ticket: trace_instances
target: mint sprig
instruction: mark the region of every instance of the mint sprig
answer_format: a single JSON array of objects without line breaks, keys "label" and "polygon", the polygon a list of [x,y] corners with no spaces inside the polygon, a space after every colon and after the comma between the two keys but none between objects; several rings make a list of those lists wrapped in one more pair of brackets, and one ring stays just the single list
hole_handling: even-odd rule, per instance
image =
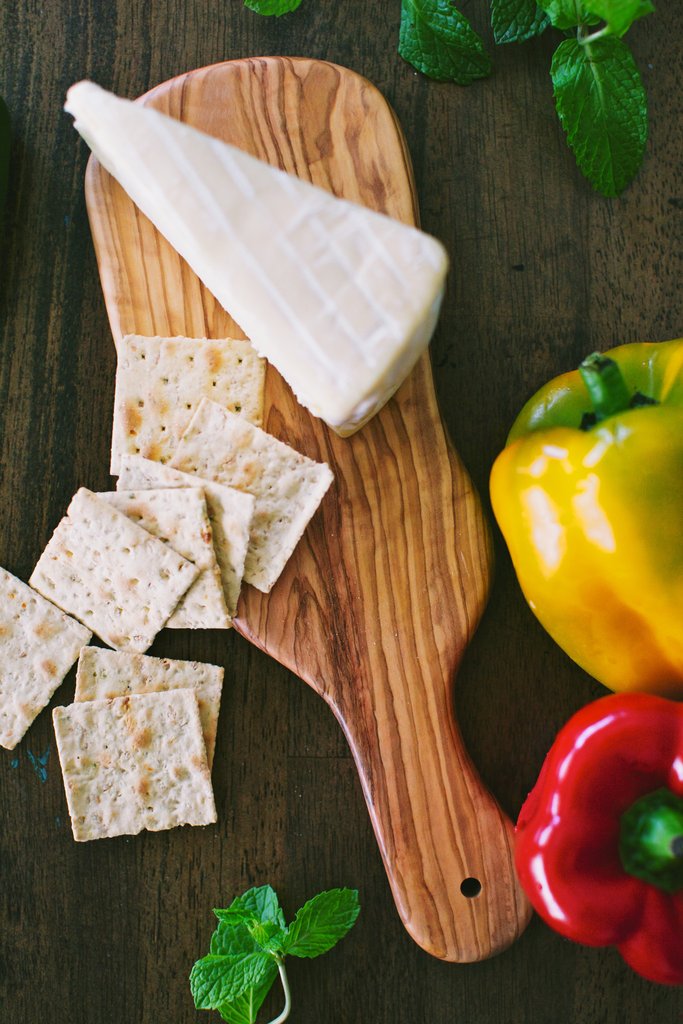
[{"label": "mint sprig", "polygon": [[[647,99],[642,81],[631,52],[621,39],[633,22],[654,10],[651,0],[491,0],[491,23],[496,43],[522,42],[544,31],[549,25],[576,36],[561,42],[552,60],[551,73],[557,112],[581,171],[604,196],[618,196],[635,176],[642,162],[647,138]],[[481,38],[451,0],[402,0],[399,42],[399,54],[417,70],[434,79],[466,85],[491,73],[491,62]]]},{"label": "mint sprig", "polygon": [[439,81],[448,81],[464,86],[491,73],[492,63],[481,38],[472,27],[467,18],[448,0],[402,0],[398,51],[400,56],[425,75]]},{"label": "mint sprig", "polygon": [[190,987],[197,1009],[216,1009],[228,1024],[253,1024],[266,996],[279,972],[285,997],[285,1007],[277,1019],[278,1024],[286,1019],[291,1007],[291,997],[284,962],[286,956],[315,957],[329,951],[353,927],[359,913],[358,892],[351,889],[334,889],[319,894],[307,902],[297,913],[288,927],[275,892],[269,885],[250,889],[235,899],[228,908],[213,910],[219,923],[211,938],[209,954],[195,963],[190,974]]}]

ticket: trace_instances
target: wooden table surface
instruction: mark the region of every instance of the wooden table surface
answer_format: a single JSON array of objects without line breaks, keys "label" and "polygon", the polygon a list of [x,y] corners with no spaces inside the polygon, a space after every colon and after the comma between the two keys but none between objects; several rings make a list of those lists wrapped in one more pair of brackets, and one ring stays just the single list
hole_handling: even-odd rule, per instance
[{"label": "wooden table surface", "polygon": [[[496,47],[494,77],[466,89],[428,81],[397,57],[400,0],[304,0],[298,12],[279,19],[258,17],[236,0],[168,0],[163,4],[92,0],[19,0],[0,9],[0,91],[11,109],[14,131],[10,192],[0,263],[0,564],[25,580],[77,487],[111,488],[108,466],[115,360],[84,204],[83,181],[87,152],[61,108],[67,86],[84,76],[131,98],[182,71],[225,59],[274,53],[325,58],[363,73],[380,88],[398,114],[412,154],[424,227],[444,241],[453,258],[447,300],[431,352],[443,418],[490,514],[487,479],[491,465],[522,402],[548,377],[572,367],[588,352],[620,342],[669,339],[683,333],[683,302],[680,291],[683,201],[680,39],[683,35],[683,8],[664,3],[629,34],[650,101],[650,136],[644,168],[620,201],[598,197],[577,171],[554,113],[548,69],[556,33],[519,47]],[[193,961],[207,951],[215,906],[224,906],[248,886],[271,882],[288,914],[322,888],[357,886],[363,910],[354,930],[335,951],[317,961],[294,961],[290,971],[296,1022],[418,1022],[476,1024],[672,1024],[683,1020],[682,991],[649,984],[629,970],[614,951],[580,947],[562,940],[536,918],[510,950],[479,964],[453,965],[432,959],[412,942],[397,918],[350,754],[334,718],[315,693],[236,634],[165,632],[149,652],[222,663],[226,672],[214,771],[218,826],[77,844],[72,840],[49,714],[44,711],[14,752],[0,751],[0,1004],[3,1020],[17,1024],[179,1024],[219,1018],[194,1010],[186,979]],[[514,818],[560,725],[580,706],[606,692],[572,663],[542,631],[523,602],[499,533],[494,531],[498,567],[487,611],[461,668],[454,691],[458,717],[469,749],[487,785]],[[484,1],[461,4],[493,48]],[[51,707],[72,701],[73,672],[51,700]],[[264,1007],[263,1021],[278,1013],[282,996],[276,990]]]}]

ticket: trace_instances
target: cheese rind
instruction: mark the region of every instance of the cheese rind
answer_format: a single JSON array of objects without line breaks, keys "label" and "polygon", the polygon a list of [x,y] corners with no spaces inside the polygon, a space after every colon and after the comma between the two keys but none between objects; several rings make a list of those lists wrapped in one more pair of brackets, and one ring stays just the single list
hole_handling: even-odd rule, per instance
[{"label": "cheese rind", "polygon": [[339,198],[143,104],[121,99],[89,82],[79,82],[68,91],[66,107],[94,154],[244,330],[257,351],[279,370],[302,404],[341,434],[352,433],[380,409],[406,377],[429,342],[438,318],[448,261],[443,245],[425,233],[360,205]]}]

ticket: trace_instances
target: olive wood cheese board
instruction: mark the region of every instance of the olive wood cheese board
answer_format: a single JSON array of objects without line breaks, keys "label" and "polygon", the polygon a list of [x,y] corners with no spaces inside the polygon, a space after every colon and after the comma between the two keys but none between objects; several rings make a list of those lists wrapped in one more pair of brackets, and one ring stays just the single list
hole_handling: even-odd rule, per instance
[{"label": "olive wood cheese board", "polygon": [[[350,745],[398,912],[408,932],[421,947],[438,958],[456,962],[479,961],[506,948],[523,930],[531,913],[513,872],[513,826],[482,782],[465,749],[453,707],[452,680],[484,607],[490,582],[491,540],[477,495],[445,431],[437,405],[429,357],[425,354],[392,400],[357,434],[342,439],[298,404],[278,372],[267,367],[264,428],[308,456],[329,463],[336,479],[273,590],[268,595],[244,587],[234,627],[312,687],[333,710]],[[376,88],[355,72],[318,60],[271,57],[227,62],[193,71],[157,86],[140,100],[335,194],[414,225],[419,217],[409,154],[395,115]],[[115,342],[126,334],[202,337],[244,336],[237,325],[108,173],[91,156],[86,175],[86,199],[105,301]]]}]

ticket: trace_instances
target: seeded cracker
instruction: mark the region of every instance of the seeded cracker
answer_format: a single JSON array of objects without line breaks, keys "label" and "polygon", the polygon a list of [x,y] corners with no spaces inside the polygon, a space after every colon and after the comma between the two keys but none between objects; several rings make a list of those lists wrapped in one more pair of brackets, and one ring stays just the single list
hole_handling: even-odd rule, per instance
[{"label": "seeded cracker", "polygon": [[39,560],[29,581],[31,586],[65,611],[81,621],[106,643],[115,648],[143,652],[147,649],[199,572],[195,566],[87,489],[81,488],[73,498],[65,516],[58,525]]},{"label": "seeded cracker", "polygon": [[41,710],[45,707],[77,658],[80,650],[91,639],[90,631],[60,610],[6,570],[0,567],[0,746],[11,750],[17,745]]},{"label": "seeded cracker", "polygon": [[211,530],[203,491],[197,487],[179,489],[159,489],[104,492],[98,496],[197,566],[200,574],[181,599],[176,609],[165,623],[171,628],[229,628],[231,623],[224,597],[221,578],[213,545]]},{"label": "seeded cracker", "polygon": [[115,391],[112,439],[111,472],[118,475],[121,455],[125,453],[136,454],[167,463],[201,398],[206,397],[260,425],[263,417],[263,394],[265,375],[265,361],[259,358],[248,341],[234,339],[212,340],[204,339],[147,337],[129,334],[119,343]]},{"label": "seeded cracker", "polygon": [[236,612],[243,575],[255,500],[252,495],[178,470],[166,465],[134,455],[122,455],[120,462],[120,472],[116,489],[201,486],[204,493],[213,536],[213,543],[221,575],[227,607],[231,618]]},{"label": "seeded cracker", "polygon": [[81,649],[77,667],[75,697],[76,702],[106,699],[128,695],[182,689],[193,689],[196,695],[209,768],[212,768],[224,673],[223,667],[198,662],[175,660],[127,652],[113,651],[98,647],[86,646]]},{"label": "seeded cracker", "polygon": [[183,825],[206,825],[216,821],[216,811],[195,693],[185,688],[166,692],[143,694],[79,703],[53,709],[53,722],[74,838],[79,841],[138,833],[142,830],[157,831]]},{"label": "seeded cracker", "polygon": [[210,401],[203,399],[183,436],[171,461],[173,467],[253,494],[256,500],[244,575],[245,580],[264,592],[268,592],[276,581],[333,479],[331,471],[325,463],[317,463],[239,417]]}]

